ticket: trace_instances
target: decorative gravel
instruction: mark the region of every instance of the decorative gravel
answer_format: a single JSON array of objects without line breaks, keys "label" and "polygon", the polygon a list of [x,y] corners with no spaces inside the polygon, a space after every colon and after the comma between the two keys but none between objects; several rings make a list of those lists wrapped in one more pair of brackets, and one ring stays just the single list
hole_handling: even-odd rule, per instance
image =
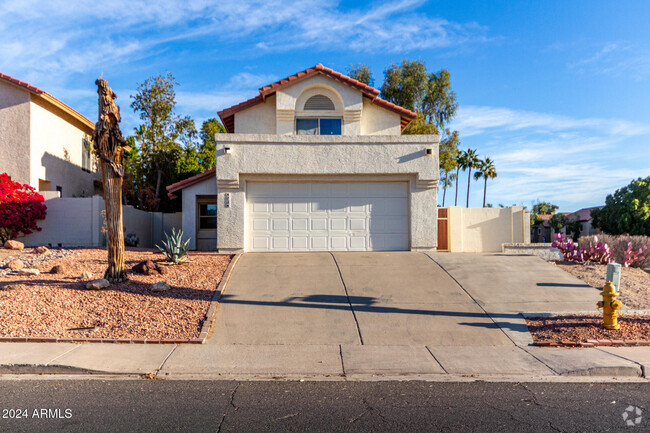
[{"label": "decorative gravel", "polygon": [[32,253],[33,249],[29,248],[22,251],[9,250],[2,248],[4,249],[0,249],[0,278],[8,274],[12,271],[3,267],[14,259],[18,259],[22,261],[26,268],[38,267],[39,264],[52,260],[60,259],[71,255],[75,253],[75,250],[58,248],[56,249],[49,249],[49,254],[36,254]]},{"label": "decorative gravel", "polygon": [[[65,257],[50,255],[48,260],[35,263],[41,274],[36,276],[25,276],[13,275],[0,276],[0,336],[11,337],[106,338],[139,338],[156,339],[171,338],[186,339],[197,338],[206,315],[207,310],[231,258],[226,255],[191,255],[192,262],[174,266],[164,262],[164,256],[151,250],[126,249],[126,262],[128,270],[142,260],[151,260],[164,266],[169,271],[164,275],[146,276],[129,272],[129,280],[99,291],[92,291],[85,288],[86,281],[80,278],[82,271],[88,271],[96,278],[102,278],[107,266],[107,251],[102,249],[77,249]],[[173,289],[163,292],[155,293],[150,290],[152,283],[166,281]],[[53,265],[63,265],[66,269],[65,274],[48,274]],[[92,330],[71,330],[76,328],[95,328]],[[16,287],[7,290],[8,285]]]},{"label": "decorative gravel", "polygon": [[[626,268],[622,266],[621,271],[620,294],[619,298],[628,308],[635,309],[650,309],[650,272],[639,268]],[[606,282],[606,270],[607,266],[603,264],[589,263],[584,264],[572,262],[557,261],[556,265],[561,269],[584,281],[587,284],[602,290]]]},{"label": "decorative gravel", "polygon": [[545,318],[535,318],[527,319],[527,324],[535,342],[544,341],[551,341],[559,343],[565,340],[577,342],[587,342],[587,340],[637,340],[646,341],[650,340],[650,316],[621,316],[618,320],[621,327],[619,330],[607,330],[602,325],[602,316],[575,315],[573,316],[561,316]]}]

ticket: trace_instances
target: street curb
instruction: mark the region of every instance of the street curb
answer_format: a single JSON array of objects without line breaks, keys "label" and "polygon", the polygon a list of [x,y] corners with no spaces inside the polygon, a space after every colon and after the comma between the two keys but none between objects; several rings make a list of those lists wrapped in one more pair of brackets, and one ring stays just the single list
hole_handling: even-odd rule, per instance
[{"label": "street curb", "polygon": [[213,326],[220,299],[232,272],[233,267],[238,260],[241,254],[230,255],[231,260],[222,277],[215,293],[206,312],[205,319],[197,338],[184,339],[164,338],[165,339],[127,338],[81,338],[59,337],[34,336],[26,337],[0,337],[0,343],[8,342],[19,343],[23,342],[56,343],[102,343],[125,344],[203,344],[207,339],[209,333]]},{"label": "street curb", "polygon": [[549,340],[542,340],[534,341],[534,346],[547,347],[585,347],[608,346],[635,347],[646,346],[650,346],[650,341],[646,340],[608,340],[610,339],[594,340],[590,339],[585,341],[563,340],[559,341]]}]

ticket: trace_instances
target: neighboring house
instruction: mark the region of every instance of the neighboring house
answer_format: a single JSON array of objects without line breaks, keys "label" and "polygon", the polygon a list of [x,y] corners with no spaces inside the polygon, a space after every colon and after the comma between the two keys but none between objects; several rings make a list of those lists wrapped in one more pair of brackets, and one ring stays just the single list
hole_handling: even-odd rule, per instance
[{"label": "neighboring house", "polygon": [[[580,220],[580,236],[591,236],[599,234],[600,230],[593,227],[592,222],[591,211],[594,209],[600,209],[602,206],[595,207],[583,208],[577,211],[563,214],[569,221],[574,221],[576,218]],[[553,242],[553,236],[556,232],[550,225],[550,220],[553,215],[540,215],[536,216],[541,220],[541,223],[533,226],[531,226],[531,240],[536,243],[547,242]],[[573,233],[569,233],[569,227],[565,226],[560,232],[570,237]]]},{"label": "neighboring house", "polygon": [[282,80],[260,88],[258,96],[220,112],[219,116],[230,134],[217,134],[217,154],[216,169],[166,187],[171,197],[182,195],[183,230],[191,239],[191,249],[227,252],[252,251],[310,251],[435,250],[437,245],[436,209],[437,187],[439,177],[438,136],[400,135],[417,114],[377,97],[378,90],[319,64]]},{"label": "neighboring house", "polygon": [[[598,206],[596,207],[583,208],[577,211],[570,213],[565,214],[568,219],[571,220],[579,219],[580,223],[580,236],[591,236],[599,234],[600,230],[593,227],[592,222],[591,211],[595,209],[600,209],[604,206]],[[566,227],[565,232],[566,234]]]},{"label": "neighboring house", "polygon": [[40,191],[58,191],[61,197],[82,196],[92,196],[95,192],[94,181],[100,178],[90,150],[91,137],[94,125],[91,121],[49,94],[29,84],[0,72],[0,173],[6,172],[15,181],[27,184]]}]

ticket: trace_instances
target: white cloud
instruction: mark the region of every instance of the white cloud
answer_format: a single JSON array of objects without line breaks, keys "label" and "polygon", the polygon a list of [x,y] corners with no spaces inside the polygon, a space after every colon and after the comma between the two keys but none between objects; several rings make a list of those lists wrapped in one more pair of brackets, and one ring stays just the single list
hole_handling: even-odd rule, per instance
[{"label": "white cloud", "polygon": [[343,49],[360,51],[395,52],[418,49],[448,47],[485,40],[485,29],[473,23],[465,24],[455,23],[416,12],[422,0],[410,0],[376,3],[365,9],[341,10],[336,1],[308,0],[290,2],[277,0],[230,1],[218,0],[192,0],[181,2],[170,0],[117,0],[98,4],[84,1],[56,0],[45,2],[33,0],[8,0],[0,10],[0,71],[11,71],[22,78],[28,74],[32,77],[40,77],[48,83],[57,82],[52,75],[64,77],[71,73],[101,70],[103,65],[122,64],[138,59],[154,57],[158,51],[179,40],[208,41],[215,44],[237,41],[239,50],[254,53],[311,47],[327,51]]},{"label": "white cloud", "polygon": [[633,43],[623,42],[609,42],[597,48],[595,52],[581,58],[574,62],[569,64],[570,68],[580,73],[594,73],[607,75],[632,77],[637,80],[642,80],[650,77],[650,49],[646,46]]}]

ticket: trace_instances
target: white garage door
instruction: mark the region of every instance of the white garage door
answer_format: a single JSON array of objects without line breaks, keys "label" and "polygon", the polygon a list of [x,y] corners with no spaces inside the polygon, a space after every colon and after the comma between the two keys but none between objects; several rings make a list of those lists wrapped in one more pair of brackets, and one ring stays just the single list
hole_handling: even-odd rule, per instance
[{"label": "white garage door", "polygon": [[381,250],[409,250],[408,186],[407,182],[293,183],[247,182],[247,208],[246,221],[247,251],[358,251]]}]

